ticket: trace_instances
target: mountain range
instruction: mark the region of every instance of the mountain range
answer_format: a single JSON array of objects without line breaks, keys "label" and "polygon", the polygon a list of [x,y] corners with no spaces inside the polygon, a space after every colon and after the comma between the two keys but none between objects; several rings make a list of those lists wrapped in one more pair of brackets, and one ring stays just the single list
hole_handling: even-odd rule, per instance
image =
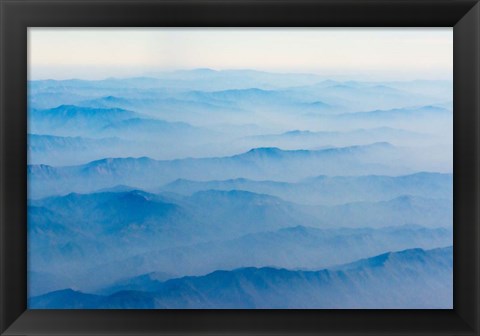
[{"label": "mountain range", "polygon": [[452,241],[452,201],[447,201],[404,196],[388,201],[355,203],[332,206],[309,206],[292,203],[273,196],[237,190],[225,191],[212,190],[200,191],[188,196],[173,194],[154,194],[122,187],[115,190],[88,194],[71,194],[30,201],[28,211],[29,234],[32,271],[39,272],[47,268],[50,273],[69,274],[78,281],[87,288],[98,288],[101,283],[126,276],[156,270],[172,274],[202,274],[219,268],[230,269],[246,266],[266,266],[316,268],[342,263],[388,251],[392,248],[401,249],[417,247],[431,248],[450,245]]},{"label": "mountain range", "polygon": [[318,271],[296,271],[266,267],[258,268],[250,267],[227,271],[219,270],[203,276],[178,278],[165,281],[152,280],[149,284],[142,286],[142,290],[124,290],[108,295],[87,294],[70,289],[60,290],[29,299],[29,308],[34,309],[99,309],[137,309],[168,308],[173,309],[196,308],[208,309],[231,308],[237,309],[268,308],[327,309],[343,308],[370,309],[453,308],[452,273],[453,260],[451,247],[429,250],[416,249],[387,253],[346,265]]},{"label": "mountain range", "polygon": [[179,179],[158,188],[156,192],[171,192],[186,195],[190,195],[198,191],[207,190],[241,190],[276,196],[288,201],[302,204],[317,205],[332,205],[364,201],[369,202],[386,201],[404,195],[435,198],[440,199],[450,199],[453,192],[453,174],[446,174],[422,172],[408,175],[394,176],[371,175],[357,176],[319,176],[305,179],[295,183],[271,181],[266,180],[260,181],[242,178],[225,180],[198,181]]},{"label": "mountain range", "polygon": [[[155,160],[146,157],[136,158],[111,158],[94,161],[83,165],[60,167],[53,167],[46,165],[28,165],[28,177],[37,181],[30,191],[30,197],[34,198],[71,192],[90,192],[96,189],[112,187],[118,184],[130,185],[142,189],[175,181],[179,178],[186,179],[201,180],[245,178],[259,180],[270,179],[291,182],[322,174],[331,175],[354,175],[377,174],[400,175],[412,172],[417,165],[422,165],[421,159],[414,161],[412,168],[408,168],[409,162],[405,161],[403,165],[394,165],[393,161],[408,157],[409,151],[404,149],[398,149],[387,143],[377,143],[369,145],[313,150],[282,150],[278,148],[255,148],[241,154],[224,157],[200,158],[189,158],[173,160]],[[430,164],[427,157],[424,164]]]},{"label": "mountain range", "polygon": [[288,309],[371,309],[451,309],[453,300],[452,267],[453,221],[453,87],[451,81],[370,82],[326,77],[315,74],[282,74],[248,70],[199,69],[154,73],[132,78],[80,79],[28,81],[28,132],[27,139],[28,309],[185,309],[189,308]]}]

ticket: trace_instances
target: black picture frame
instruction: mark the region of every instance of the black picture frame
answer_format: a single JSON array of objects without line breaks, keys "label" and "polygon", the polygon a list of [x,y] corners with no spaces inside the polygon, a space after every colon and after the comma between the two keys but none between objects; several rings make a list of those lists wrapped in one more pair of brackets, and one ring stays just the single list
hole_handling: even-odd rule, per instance
[{"label": "black picture frame", "polygon": [[[258,335],[381,335],[479,335],[480,326],[479,311],[480,293],[479,186],[480,76],[480,4],[475,0],[247,0],[240,1],[234,0],[163,0],[99,0],[0,0],[1,43],[0,84],[0,139],[1,143],[0,208],[1,261],[0,280],[0,334],[5,335],[176,335],[184,334],[219,335],[247,334]],[[381,27],[454,27],[454,309],[448,310],[27,310],[26,251],[26,210],[27,188],[26,178],[27,44],[27,27],[58,27],[137,27],[160,26],[173,27],[231,27],[238,26],[267,27],[354,27],[358,26]]]}]

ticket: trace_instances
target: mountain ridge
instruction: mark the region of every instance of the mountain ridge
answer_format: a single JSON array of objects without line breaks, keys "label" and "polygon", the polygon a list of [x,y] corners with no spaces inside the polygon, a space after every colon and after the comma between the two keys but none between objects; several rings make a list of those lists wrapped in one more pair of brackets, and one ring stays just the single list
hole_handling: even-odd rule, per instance
[{"label": "mountain ridge", "polygon": [[[333,270],[305,271],[292,271],[267,267],[257,268],[249,267],[237,269],[233,271],[215,271],[204,276],[177,278],[158,283],[158,288],[152,292],[124,291],[105,296],[86,294],[67,289],[28,299],[30,309],[67,307],[80,308],[88,307],[101,308],[127,307],[132,308],[232,308],[335,308],[341,304],[343,308],[417,308],[425,306],[425,300],[436,294],[438,298],[429,304],[437,308],[451,308],[453,298],[450,278],[446,285],[438,283],[438,278],[448,279],[452,266],[452,247],[426,250],[418,249],[389,253],[358,262],[355,268],[351,265]],[[397,284],[395,293],[387,293],[385,285],[388,281]],[[410,269],[409,273],[403,273],[406,268]],[[351,285],[362,283],[361,287]],[[425,288],[429,288],[429,293],[424,292]],[[397,278],[402,274],[402,279]]]}]

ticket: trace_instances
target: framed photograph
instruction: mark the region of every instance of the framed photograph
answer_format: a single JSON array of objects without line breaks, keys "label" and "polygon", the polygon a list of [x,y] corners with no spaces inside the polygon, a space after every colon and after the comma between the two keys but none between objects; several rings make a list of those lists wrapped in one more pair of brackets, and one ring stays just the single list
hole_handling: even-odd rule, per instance
[{"label": "framed photograph", "polygon": [[206,334],[434,334],[479,335],[479,188],[480,6],[477,1],[187,1],[1,1],[1,9],[1,249],[1,335]]}]

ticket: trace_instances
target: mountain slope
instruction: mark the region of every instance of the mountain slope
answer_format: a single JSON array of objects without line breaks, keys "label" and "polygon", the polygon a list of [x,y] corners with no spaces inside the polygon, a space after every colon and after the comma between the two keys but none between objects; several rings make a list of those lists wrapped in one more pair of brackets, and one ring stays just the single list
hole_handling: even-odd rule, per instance
[{"label": "mountain slope", "polygon": [[[362,258],[373,256],[388,251],[395,251],[418,247],[427,249],[452,245],[452,231],[444,228],[429,229],[417,226],[406,226],[375,229],[371,228],[351,229],[342,228],[336,229],[320,229],[302,226],[296,226],[264,232],[250,233],[234,239],[221,240],[213,238],[212,241],[186,246],[160,249],[120,260],[104,265],[92,271],[92,276],[110,272],[121,267],[124,273],[131,276],[155,270],[182,275],[196,275],[205,274],[218,269],[229,270],[249,266],[258,267],[269,266],[278,268],[297,269],[316,269],[349,262]],[[142,290],[142,287],[132,285],[128,289]],[[106,288],[106,292],[112,292],[111,288]]]},{"label": "mountain slope", "polygon": [[60,136],[76,136],[94,133],[103,127],[113,122],[139,117],[140,115],[132,111],[116,108],[107,108],[109,109],[81,107],[73,105],[61,105],[54,108],[43,110],[33,110],[29,111],[29,133],[44,134]]},{"label": "mountain slope", "polygon": [[446,108],[432,105],[426,105],[417,107],[406,107],[390,109],[374,110],[366,110],[366,112],[352,112],[334,115],[329,115],[309,114],[308,117],[318,122],[322,122],[322,126],[327,129],[337,129],[374,128],[383,127],[400,128],[409,131],[434,134],[443,137],[451,143],[451,139],[453,116],[452,111]]},{"label": "mountain slope", "polygon": [[[212,191],[200,192],[190,197],[171,197],[127,189],[118,191],[83,194],[72,193],[64,196],[56,196],[29,202],[29,212],[28,223],[32,265],[31,270],[38,271],[48,268],[51,273],[60,274],[75,274],[72,278],[84,276],[82,281],[85,286],[99,286],[107,281],[133,275],[131,265],[124,265],[119,268],[105,267],[124,259],[142,255],[148,252],[212,241],[231,239],[250,233],[273,230],[294,225],[314,225],[315,218],[296,205],[271,196],[250,193],[242,191],[232,192]],[[88,274],[89,270],[95,269],[101,265],[100,271],[96,271],[96,275]],[[174,269],[168,273],[177,273]]]},{"label": "mountain slope", "polygon": [[363,145],[378,142],[388,142],[394,145],[418,145],[420,142],[422,145],[445,142],[446,144],[448,139],[437,135],[419,133],[390,127],[378,127],[369,129],[356,129],[348,131],[323,131],[293,130],[276,134],[266,134],[243,137],[234,141],[232,145],[248,147],[260,146],[265,147],[280,147],[286,149],[311,148],[319,148],[322,146],[342,146]]},{"label": "mountain slope", "polygon": [[319,224],[328,225],[334,225],[338,227],[376,227],[395,226],[409,224],[416,224],[428,227],[444,227],[448,228],[452,227],[453,221],[453,200],[425,198],[407,195],[403,195],[390,200],[377,202],[357,202],[338,205],[331,207],[325,207],[313,206],[309,208],[312,215],[318,218]]},{"label": "mountain slope", "polygon": [[429,250],[416,249],[388,253],[341,267],[319,271],[292,271],[284,269],[264,268],[244,268],[231,271],[216,271],[205,276],[174,279],[159,283],[155,291],[151,292],[128,291],[120,292],[107,296],[93,296],[69,290],[60,291],[29,299],[29,309],[52,308],[157,308],[244,308],[318,308],[322,309],[343,308],[409,309],[416,308],[452,308],[453,297],[452,274],[453,258],[452,247]]},{"label": "mountain slope", "polygon": [[378,175],[356,176],[319,176],[294,183],[271,181],[258,181],[241,178],[226,180],[198,181],[179,179],[163,186],[157,190],[178,193],[184,195],[190,195],[201,190],[242,190],[275,196],[291,202],[313,205],[332,205],[362,201],[367,202],[376,202],[384,200],[389,200],[404,195],[434,198],[450,199],[453,192],[453,174],[446,174],[423,172],[409,175],[397,176],[382,176]]},{"label": "mountain slope", "polygon": [[[164,184],[180,178],[198,180],[229,179],[233,178],[266,179],[293,181],[320,174],[337,175],[345,173],[351,175],[363,175],[367,173],[388,173],[394,175],[411,171],[408,167],[393,166],[391,161],[395,158],[396,148],[386,143],[377,143],[372,145],[337,148],[331,148],[320,150],[297,150],[287,151],[276,148],[256,148],[244,153],[232,156],[209,158],[192,158],[160,161],[147,158],[111,158],[95,161],[82,165],[68,167],[28,166],[29,177],[32,181],[30,197],[35,198],[43,196],[68,192],[88,192],[121,184],[131,185],[143,189]],[[55,180],[48,176],[56,176]],[[48,170],[48,175],[42,172]]]}]

